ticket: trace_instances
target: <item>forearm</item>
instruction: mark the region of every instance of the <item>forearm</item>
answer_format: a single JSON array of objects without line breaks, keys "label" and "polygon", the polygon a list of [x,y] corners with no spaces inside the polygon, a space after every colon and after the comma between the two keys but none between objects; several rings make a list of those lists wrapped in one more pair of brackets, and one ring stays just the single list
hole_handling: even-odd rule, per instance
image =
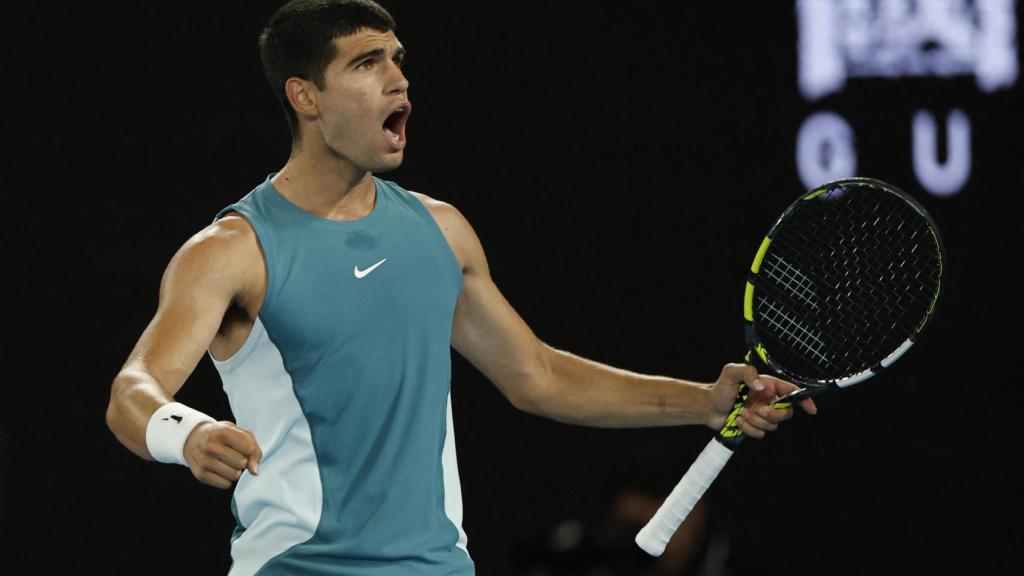
[{"label": "forearm", "polygon": [[562,351],[546,347],[545,369],[535,385],[539,391],[533,412],[562,422],[598,427],[645,427],[696,424],[706,424],[711,403],[711,385],[664,377],[643,375],[605,365]]},{"label": "forearm", "polygon": [[123,370],[115,379],[111,389],[111,395],[106,414],[106,421],[108,426],[118,440],[134,453],[147,460],[153,460],[146,443],[146,430],[151,416],[159,407],[175,399],[148,373],[138,370]]}]

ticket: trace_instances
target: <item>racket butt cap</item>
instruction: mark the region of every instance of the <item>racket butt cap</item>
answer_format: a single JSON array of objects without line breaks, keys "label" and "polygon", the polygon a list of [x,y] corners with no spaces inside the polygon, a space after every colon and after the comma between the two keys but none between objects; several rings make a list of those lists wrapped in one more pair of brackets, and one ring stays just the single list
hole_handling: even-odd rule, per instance
[{"label": "racket butt cap", "polygon": [[666,545],[657,539],[652,537],[647,527],[646,527],[640,531],[635,538],[636,544],[645,552],[651,556],[656,557],[660,557],[664,551]]}]

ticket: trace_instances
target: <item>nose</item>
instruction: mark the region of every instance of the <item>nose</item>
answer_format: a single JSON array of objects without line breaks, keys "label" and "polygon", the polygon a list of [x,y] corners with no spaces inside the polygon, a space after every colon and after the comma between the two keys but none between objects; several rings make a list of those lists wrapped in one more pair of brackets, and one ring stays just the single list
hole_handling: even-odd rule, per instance
[{"label": "nose", "polygon": [[388,92],[393,93],[403,93],[408,91],[409,87],[409,81],[405,76],[401,68],[398,64],[391,62],[394,77],[390,84],[391,88]]}]

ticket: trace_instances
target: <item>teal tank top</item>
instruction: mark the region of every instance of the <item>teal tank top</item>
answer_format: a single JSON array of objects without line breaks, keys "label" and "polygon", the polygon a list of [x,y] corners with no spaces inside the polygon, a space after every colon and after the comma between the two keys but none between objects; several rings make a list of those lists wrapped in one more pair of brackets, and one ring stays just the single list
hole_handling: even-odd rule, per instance
[{"label": "teal tank top", "polygon": [[432,216],[416,197],[392,182],[374,178],[376,193],[373,211],[357,221],[335,221],[317,217],[293,205],[275,189],[270,178],[216,216],[239,212],[255,229],[269,274],[264,301],[247,341],[234,356],[215,362],[238,425],[253,432],[264,453],[257,477],[244,473],[235,488],[231,506],[237,525],[231,540],[232,575],[338,575],[355,576],[472,575],[475,569],[466,547],[450,400],[450,344],[454,308],[463,283],[460,266]]}]

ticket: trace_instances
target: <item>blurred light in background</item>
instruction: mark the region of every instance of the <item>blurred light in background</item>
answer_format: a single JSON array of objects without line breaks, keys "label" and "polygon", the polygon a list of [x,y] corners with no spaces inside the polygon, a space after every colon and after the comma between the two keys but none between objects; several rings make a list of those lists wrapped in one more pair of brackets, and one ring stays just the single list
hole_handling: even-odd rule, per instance
[{"label": "blurred light in background", "polygon": [[[1016,0],[796,0],[798,73],[798,89],[805,100],[812,103],[829,96],[841,96],[857,78],[883,78],[887,79],[973,76],[977,89],[986,94],[1008,89],[1017,83],[1018,71]],[[941,118],[922,108],[907,114],[912,136],[913,171],[921,187],[936,196],[948,196],[962,191],[971,174],[971,123],[968,111],[954,107],[947,116]],[[808,116],[797,135],[797,171],[805,188],[812,188],[826,181],[858,174],[855,129],[836,112],[815,112]],[[943,137],[946,144],[943,156],[939,143]]]}]

